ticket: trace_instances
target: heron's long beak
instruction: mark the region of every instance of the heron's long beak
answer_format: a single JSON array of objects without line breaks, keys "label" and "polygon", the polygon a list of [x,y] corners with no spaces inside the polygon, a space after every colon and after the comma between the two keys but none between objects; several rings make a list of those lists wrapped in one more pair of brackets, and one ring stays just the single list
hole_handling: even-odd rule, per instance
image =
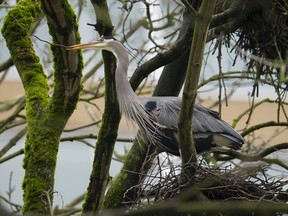
[{"label": "heron's long beak", "polygon": [[93,41],[93,42],[78,44],[70,46],[65,49],[69,50],[73,50],[86,49],[88,48],[93,49],[102,49],[108,46],[107,45],[105,42],[101,41]]}]

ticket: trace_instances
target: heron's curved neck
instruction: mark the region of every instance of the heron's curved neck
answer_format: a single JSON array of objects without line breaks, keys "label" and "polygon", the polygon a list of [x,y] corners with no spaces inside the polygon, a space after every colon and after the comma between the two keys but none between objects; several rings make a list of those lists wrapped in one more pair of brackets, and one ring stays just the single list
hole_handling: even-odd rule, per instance
[{"label": "heron's curved neck", "polygon": [[128,107],[131,103],[131,100],[136,100],[137,97],[132,88],[128,80],[127,74],[128,66],[129,62],[128,55],[124,47],[119,43],[118,45],[117,43],[116,49],[114,46],[113,53],[117,60],[117,65],[115,77],[116,86],[117,96],[121,111],[123,112],[124,111],[125,112],[123,108],[124,106]]},{"label": "heron's curved neck", "polygon": [[151,132],[151,131],[155,132],[156,128],[151,122],[149,116],[145,110],[142,99],[141,101],[134,92],[129,82],[128,83],[127,73],[129,60],[128,55],[124,47],[119,43],[113,45],[113,52],[117,60],[117,65],[115,77],[116,85],[117,96],[120,109],[123,114],[137,123],[140,128],[142,128],[146,135],[147,139],[153,142],[154,134],[150,136]]}]

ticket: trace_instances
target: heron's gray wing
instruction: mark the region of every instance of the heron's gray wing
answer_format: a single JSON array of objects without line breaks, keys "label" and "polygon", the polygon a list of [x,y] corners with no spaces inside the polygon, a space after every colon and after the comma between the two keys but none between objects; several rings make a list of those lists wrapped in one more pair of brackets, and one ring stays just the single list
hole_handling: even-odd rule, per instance
[{"label": "heron's gray wing", "polygon": [[[179,115],[181,106],[181,99],[177,97],[151,97],[146,100],[144,104],[145,109],[151,114],[157,123],[169,127],[177,128]],[[223,127],[218,113],[214,111],[208,109],[198,104],[195,104],[194,110],[193,123],[192,121],[193,127],[193,132],[223,132]]]},{"label": "heron's gray wing", "polygon": [[178,121],[180,110],[181,103],[181,99],[177,97],[150,97],[152,98],[147,98],[147,99],[144,103],[144,105],[145,109],[149,112],[153,119],[159,124],[164,126],[168,128],[177,128]]},{"label": "heron's gray wing", "polygon": [[220,134],[225,137],[235,142],[245,143],[242,137],[227,123],[219,118],[219,114],[216,112],[208,109],[198,104],[195,104],[194,110],[193,123],[193,132],[195,133],[210,132]]},{"label": "heron's gray wing", "polygon": [[177,99],[169,97],[151,97],[143,101],[146,112],[149,113],[149,117],[151,121],[156,127],[150,129],[155,130],[151,132],[154,136],[154,143],[160,147],[161,149],[174,155],[180,155],[179,152],[177,129],[178,116],[180,111],[180,106],[181,101]]},{"label": "heron's gray wing", "polygon": [[[224,121],[220,119],[219,114],[198,104],[195,104],[193,116],[192,125],[194,136],[200,136],[198,137],[206,136],[213,133],[213,138],[215,142],[221,143],[221,142],[225,145],[229,145],[230,147],[231,142],[240,143],[234,148],[238,148],[244,141],[242,137],[228,124]],[[181,99],[177,97],[151,97],[146,100],[144,104],[145,109],[148,111],[157,123],[166,127],[174,129],[178,127],[178,120],[180,111],[181,103]],[[223,142],[227,142],[224,144]]]}]

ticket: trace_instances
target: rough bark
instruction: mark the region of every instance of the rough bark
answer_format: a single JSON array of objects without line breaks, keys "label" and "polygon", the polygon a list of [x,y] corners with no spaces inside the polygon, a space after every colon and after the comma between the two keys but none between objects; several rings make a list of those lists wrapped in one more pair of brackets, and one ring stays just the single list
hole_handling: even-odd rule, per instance
[{"label": "rough bark", "polygon": [[[143,177],[151,167],[152,162],[156,155],[154,146],[149,146],[140,139],[136,139],[133,144],[126,158],[124,165],[120,172],[112,182],[105,198],[104,207],[105,209],[118,208],[126,204],[129,205],[137,198],[138,187]],[[155,96],[172,95],[178,95],[184,80],[188,62],[189,52],[184,52],[181,56],[172,63],[167,65],[164,69],[154,93]],[[147,71],[150,71],[150,62],[147,68],[143,67],[137,69],[130,80],[131,85],[133,89],[136,89],[143,79]],[[182,40],[182,46],[184,41],[184,36],[187,32],[187,26],[183,26],[180,34],[177,40]],[[158,58],[165,60],[165,56],[162,58],[160,53],[153,62],[156,63]],[[180,64],[183,65],[175,70],[175,66]],[[184,19],[188,19],[190,17],[187,13]],[[180,44],[178,49],[175,45],[175,50],[183,49],[181,48]],[[175,60],[172,50],[168,55],[172,55]],[[156,65],[152,63],[151,67]]]},{"label": "rough bark", "polygon": [[133,144],[126,158],[127,158],[120,172],[111,183],[110,187],[105,197],[104,208],[107,209],[111,209],[118,208],[124,205],[131,205],[134,201],[139,195],[139,187],[142,181],[145,177],[145,173],[150,169],[152,163],[155,156],[155,150],[154,146],[149,146],[145,143],[139,139],[136,139]]},{"label": "rough bark", "polygon": [[61,107],[50,107],[54,114],[55,113],[59,112],[59,115],[70,116],[73,112],[78,101],[80,91],[82,90],[81,80],[82,74],[83,62],[81,53],[77,51],[67,51],[65,45],[70,45],[77,43],[80,43],[80,37],[78,31],[78,25],[76,21],[76,16],[68,1],[64,0],[59,1],[57,0],[42,0],[41,5],[48,22],[49,32],[53,40],[53,44],[59,44],[64,46],[51,45],[51,48],[53,56],[54,68],[54,89],[51,102],[52,104],[56,104]]},{"label": "rough bark", "polygon": [[196,16],[195,26],[189,59],[185,82],[180,113],[179,118],[178,129],[178,133],[180,146],[180,150],[182,161],[182,171],[183,175],[181,175],[185,180],[189,181],[192,176],[194,175],[193,166],[189,166],[188,164],[197,162],[197,157],[195,145],[193,140],[192,127],[192,122],[195,100],[197,95],[198,85],[203,59],[205,45],[209,27],[216,4],[216,0],[209,0],[211,1],[204,0],[201,5],[199,11]]},{"label": "rough bark", "polygon": [[[104,115],[103,113],[101,128],[99,132],[95,150],[92,171],[89,184],[88,189],[83,206],[83,213],[93,212],[97,212],[101,209],[105,192],[110,178],[109,173],[110,165],[117,136],[118,127],[120,120],[120,114],[116,91],[115,80],[115,74],[116,64],[115,57],[110,53],[103,51],[103,56],[105,68],[105,102]],[[105,0],[101,1],[91,1],[95,10],[97,22],[96,29],[101,36],[111,36],[113,28],[108,9],[107,2]]]},{"label": "rough bark", "polygon": [[[55,64],[55,82],[55,87],[52,100],[50,99],[48,81],[38,57],[35,54],[29,32],[34,20],[42,14],[39,3],[28,0],[22,0],[14,7],[9,12],[5,19],[2,32],[14,63],[18,72],[25,90],[26,102],[26,110],[28,129],[25,145],[25,154],[23,166],[25,170],[25,174],[23,182],[24,198],[24,204],[22,210],[24,214],[28,214],[47,215],[51,213],[51,206],[53,203],[54,179],[58,148],[60,136],[67,121],[75,108],[77,102],[80,89],[80,81],[82,64],[80,54],[63,55],[64,48],[55,47],[53,53],[54,59],[59,59]],[[61,22],[54,23],[55,28],[61,33],[61,41],[55,40],[54,29],[49,29],[52,34],[53,40],[61,44],[67,45],[79,42],[79,36],[74,32],[77,32],[76,20],[72,9],[66,1],[62,1],[63,4],[53,6],[53,10],[59,9],[65,11],[65,15],[59,13],[53,15],[57,18],[61,17]],[[66,86],[61,88],[57,87],[62,85],[59,81],[69,83],[69,76],[77,74],[78,79],[75,81],[72,89]],[[68,31],[60,31],[66,28],[70,26]]]}]

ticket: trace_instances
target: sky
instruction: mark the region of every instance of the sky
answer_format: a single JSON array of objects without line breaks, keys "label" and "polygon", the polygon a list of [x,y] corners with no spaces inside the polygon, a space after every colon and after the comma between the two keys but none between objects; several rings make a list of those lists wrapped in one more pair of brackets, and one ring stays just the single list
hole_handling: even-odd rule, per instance
[{"label": "sky", "polygon": [[[91,41],[96,39],[96,33],[91,26],[88,26],[87,23],[95,23],[95,14],[89,2],[85,2],[84,12],[80,18],[79,23],[79,29],[83,42]],[[233,71],[240,71],[245,70],[245,62],[240,60],[235,66],[232,66],[233,62],[232,61],[235,55],[227,51],[227,53],[223,47],[222,58],[222,72]],[[231,99],[233,100],[248,101],[252,91],[253,82],[242,82],[233,95]],[[210,76],[218,73],[218,65],[217,54],[209,55],[209,56],[202,70],[202,78],[206,79]],[[200,89],[198,93],[203,99],[215,99],[219,96],[218,83],[216,82],[212,84]],[[273,88],[266,85],[265,86],[260,84],[260,93],[256,100],[261,100],[267,98],[276,99],[277,97]],[[39,41],[36,37],[32,37],[36,51],[42,60],[47,60],[45,56],[41,55],[45,49],[48,53],[49,51],[46,43]],[[47,25],[43,25],[33,34],[45,41],[51,41],[51,37],[47,32]],[[9,58],[9,52],[6,47],[3,37],[0,34],[0,50],[1,48],[0,62]],[[162,8],[156,6],[151,8],[151,12],[154,19],[156,19],[165,14],[166,6],[162,6]],[[117,21],[122,14],[123,16],[123,11],[119,9],[120,5],[112,4],[112,0],[107,2],[111,4],[109,7],[113,7],[116,12],[111,14],[113,21]],[[142,37],[144,40],[147,35],[144,35],[140,32],[133,35],[129,42],[136,47],[139,40],[140,42]],[[136,4],[134,11],[137,12],[132,16],[141,17],[146,13],[142,4]],[[20,79],[14,66],[7,76],[7,80],[20,81]],[[170,32],[156,32],[154,37],[160,44],[165,42],[164,36]],[[155,79],[157,80],[161,74],[162,68],[160,68],[149,76],[149,80]],[[226,92],[229,92],[236,83],[229,81],[225,81]],[[128,75],[131,75],[136,67],[135,62],[130,68]],[[3,17],[6,13],[0,13],[0,25],[3,21]],[[84,56],[84,61],[88,59],[91,53],[87,52]],[[84,73],[93,66],[91,65],[84,69]],[[209,43],[206,47],[206,54],[210,46]],[[146,60],[147,60],[154,55],[150,55]],[[98,73],[101,77],[104,73]],[[224,95],[224,87],[222,93]],[[77,2],[76,0],[74,6],[75,6]],[[52,70],[52,65],[50,69]],[[209,91],[211,89],[215,90]],[[116,39],[117,35],[115,35]]]}]

